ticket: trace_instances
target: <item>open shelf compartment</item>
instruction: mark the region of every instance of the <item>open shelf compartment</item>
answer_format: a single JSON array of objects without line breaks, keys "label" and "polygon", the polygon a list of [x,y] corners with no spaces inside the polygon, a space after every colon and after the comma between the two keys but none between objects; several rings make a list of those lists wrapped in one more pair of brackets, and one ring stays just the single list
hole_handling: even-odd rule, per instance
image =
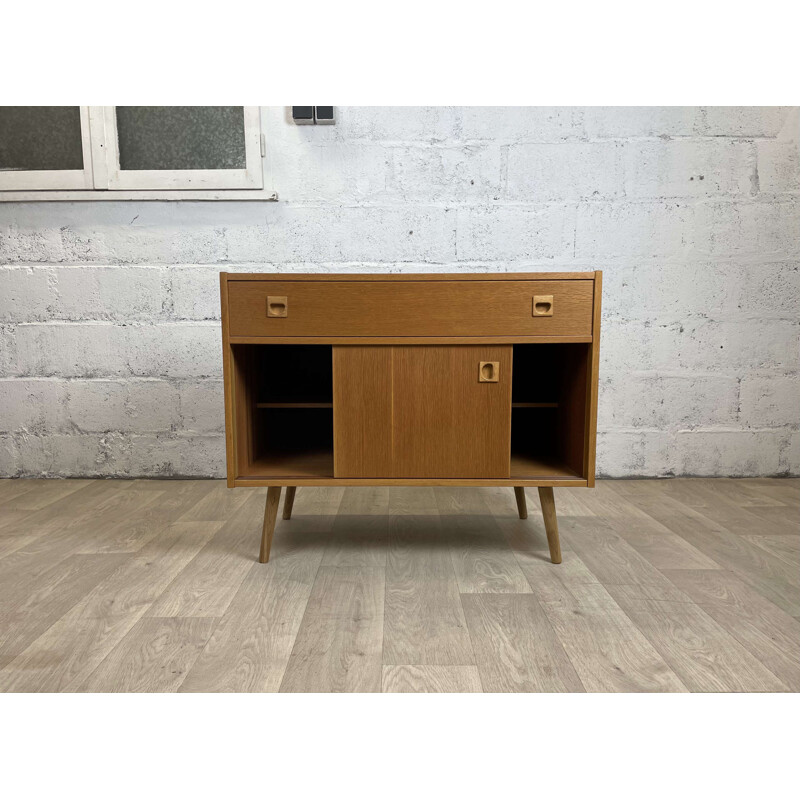
[{"label": "open shelf compartment", "polygon": [[333,477],[332,347],[328,345],[239,344],[232,347],[233,361],[238,465],[238,476],[249,478],[302,477]]},{"label": "open shelf compartment", "polygon": [[513,355],[511,448],[510,478],[582,479],[586,477],[587,469],[586,453],[588,382],[591,345],[583,343],[558,343],[554,344],[514,344]]}]

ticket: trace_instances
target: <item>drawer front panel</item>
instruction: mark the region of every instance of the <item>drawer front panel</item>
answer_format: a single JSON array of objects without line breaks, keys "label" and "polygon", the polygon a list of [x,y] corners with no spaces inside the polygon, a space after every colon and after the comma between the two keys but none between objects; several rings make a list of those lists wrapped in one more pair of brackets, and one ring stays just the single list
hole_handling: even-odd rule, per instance
[{"label": "drawer front panel", "polygon": [[228,286],[230,335],[235,336],[544,336],[591,337],[594,280],[516,281],[440,281],[356,282],[230,281]]}]

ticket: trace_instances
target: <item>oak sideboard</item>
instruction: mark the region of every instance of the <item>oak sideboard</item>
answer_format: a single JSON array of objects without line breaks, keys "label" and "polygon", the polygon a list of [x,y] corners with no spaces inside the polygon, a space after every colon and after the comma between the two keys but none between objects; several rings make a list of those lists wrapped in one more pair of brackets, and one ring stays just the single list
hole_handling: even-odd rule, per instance
[{"label": "oak sideboard", "polygon": [[306,486],[513,486],[520,517],[526,518],[525,486],[538,488],[552,562],[561,561],[553,488],[594,486],[602,272],[574,273],[426,274],[361,275],[220,273],[228,487],[268,487],[259,560],[268,562],[282,487],[287,487],[283,518],[290,519],[296,488]]}]

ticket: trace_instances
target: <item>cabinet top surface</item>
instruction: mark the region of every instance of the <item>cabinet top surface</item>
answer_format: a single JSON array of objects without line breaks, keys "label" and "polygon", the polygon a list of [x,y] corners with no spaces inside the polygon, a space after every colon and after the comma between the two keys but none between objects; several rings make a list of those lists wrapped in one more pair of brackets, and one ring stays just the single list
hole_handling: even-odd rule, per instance
[{"label": "cabinet top surface", "polygon": [[300,281],[348,281],[352,282],[365,281],[511,281],[538,280],[594,280],[601,271],[587,271],[583,272],[525,272],[497,273],[402,273],[387,274],[331,273],[231,273],[223,272],[219,273],[228,281],[279,281],[283,282]]}]

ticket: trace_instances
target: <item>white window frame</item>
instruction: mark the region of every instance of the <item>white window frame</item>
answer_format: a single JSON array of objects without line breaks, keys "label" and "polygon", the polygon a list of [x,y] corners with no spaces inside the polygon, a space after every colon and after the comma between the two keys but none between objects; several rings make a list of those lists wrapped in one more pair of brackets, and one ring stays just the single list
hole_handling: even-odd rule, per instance
[{"label": "white window frame", "polygon": [[0,170],[0,192],[7,190],[90,190],[94,188],[93,178],[91,140],[89,132],[90,126],[89,107],[80,106],[80,123],[82,140],[83,170]]},{"label": "white window frame", "polygon": [[[273,191],[269,177],[266,143],[261,132],[261,115],[259,106],[244,106],[245,168],[228,170],[120,170],[115,107],[81,107],[84,171],[16,171],[0,172],[0,202],[61,200],[66,201],[97,200],[277,200],[277,194]],[[5,176],[14,176],[14,181],[2,182]]]},{"label": "white window frame", "polygon": [[111,191],[126,190],[259,189],[263,187],[263,177],[261,167],[260,116],[259,107],[244,107],[245,169],[183,170],[121,170],[119,164],[119,154],[116,107],[101,107],[89,110],[92,117],[102,114],[104,146],[101,153],[93,138],[93,151],[99,163],[105,156],[106,186]]}]

